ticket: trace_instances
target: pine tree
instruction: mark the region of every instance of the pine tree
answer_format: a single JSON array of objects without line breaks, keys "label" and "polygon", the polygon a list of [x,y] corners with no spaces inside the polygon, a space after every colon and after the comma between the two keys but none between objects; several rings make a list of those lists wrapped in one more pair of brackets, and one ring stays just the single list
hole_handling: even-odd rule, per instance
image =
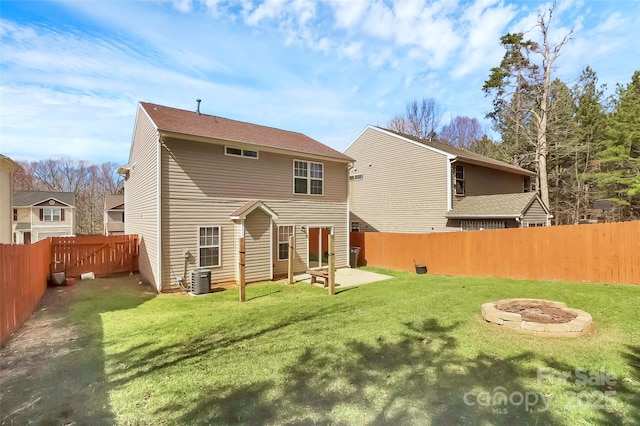
[{"label": "pine tree", "polygon": [[606,197],[619,206],[621,220],[627,220],[640,219],[640,71],[636,71],[632,77],[631,83],[624,87],[618,84],[612,112],[605,132],[604,149],[598,156],[600,171],[594,174],[598,188]]}]

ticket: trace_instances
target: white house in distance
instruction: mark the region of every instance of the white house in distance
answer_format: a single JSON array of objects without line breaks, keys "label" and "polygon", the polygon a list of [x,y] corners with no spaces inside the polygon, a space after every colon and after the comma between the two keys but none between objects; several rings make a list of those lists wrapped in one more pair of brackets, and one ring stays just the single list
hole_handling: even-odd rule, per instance
[{"label": "white house in distance", "polygon": [[14,171],[18,170],[20,166],[7,156],[0,154],[0,244],[10,244],[12,241],[12,201],[13,197],[12,180],[11,176]]},{"label": "white house in distance", "polygon": [[124,195],[105,195],[104,214],[104,235],[108,236],[111,235],[124,235],[124,216],[125,212],[124,199]]},{"label": "white house in distance", "polygon": [[14,192],[12,227],[14,244],[27,244],[36,242],[49,237],[70,236],[75,235],[75,198],[73,192],[23,191]]}]

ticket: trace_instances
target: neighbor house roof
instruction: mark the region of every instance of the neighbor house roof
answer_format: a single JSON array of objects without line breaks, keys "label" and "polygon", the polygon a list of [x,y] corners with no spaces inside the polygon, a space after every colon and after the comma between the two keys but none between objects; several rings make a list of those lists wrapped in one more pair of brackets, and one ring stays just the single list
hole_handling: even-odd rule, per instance
[{"label": "neighbor house roof", "polygon": [[106,195],[105,198],[105,205],[104,209],[109,210],[120,206],[124,204],[124,195]]},{"label": "neighbor house roof", "polygon": [[534,201],[538,197],[535,192],[524,193],[502,194],[476,196],[467,196],[456,204],[453,210],[446,214],[446,217],[454,219],[481,218],[513,218],[520,217]]},{"label": "neighbor house roof", "polygon": [[253,124],[210,115],[143,102],[139,102],[141,106],[155,124],[160,131],[249,144],[259,146],[327,157],[349,162],[354,160],[349,157],[301,133]]},{"label": "neighbor house roof", "polygon": [[15,191],[13,199],[13,207],[29,207],[53,199],[72,207],[75,207],[75,198],[73,192],[63,192],[41,191]]},{"label": "neighbor house roof", "polygon": [[487,157],[470,151],[439,142],[434,142],[392,130],[376,126],[376,128],[380,129],[410,140],[414,141],[455,156],[457,160],[467,163],[479,165],[491,168],[510,172],[528,176],[536,176],[535,172],[530,171],[514,165]]}]

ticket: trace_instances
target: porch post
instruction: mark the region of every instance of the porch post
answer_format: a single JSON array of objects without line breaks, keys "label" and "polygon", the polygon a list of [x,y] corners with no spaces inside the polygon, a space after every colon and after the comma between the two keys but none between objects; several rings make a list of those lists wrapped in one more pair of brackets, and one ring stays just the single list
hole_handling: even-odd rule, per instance
[{"label": "porch post", "polygon": [[294,249],[295,251],[294,244],[294,238],[291,234],[288,238],[288,282],[289,284],[293,284],[293,265]]},{"label": "porch post", "polygon": [[328,237],[328,282],[329,280],[328,287],[329,295],[334,295],[335,291],[335,252],[334,235],[331,233]]},{"label": "porch post", "polygon": [[244,302],[246,298],[245,291],[245,264],[246,260],[245,245],[245,238],[243,237],[239,239],[240,246],[239,253],[239,301]]}]

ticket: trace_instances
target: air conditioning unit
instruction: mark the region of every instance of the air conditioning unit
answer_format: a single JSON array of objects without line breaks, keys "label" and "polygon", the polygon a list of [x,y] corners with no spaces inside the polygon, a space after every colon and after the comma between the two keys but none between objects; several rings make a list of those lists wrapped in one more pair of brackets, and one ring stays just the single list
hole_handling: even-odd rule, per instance
[{"label": "air conditioning unit", "polygon": [[190,289],[191,293],[196,294],[205,294],[210,293],[211,279],[211,271],[207,269],[199,269],[191,272],[190,279]]}]

